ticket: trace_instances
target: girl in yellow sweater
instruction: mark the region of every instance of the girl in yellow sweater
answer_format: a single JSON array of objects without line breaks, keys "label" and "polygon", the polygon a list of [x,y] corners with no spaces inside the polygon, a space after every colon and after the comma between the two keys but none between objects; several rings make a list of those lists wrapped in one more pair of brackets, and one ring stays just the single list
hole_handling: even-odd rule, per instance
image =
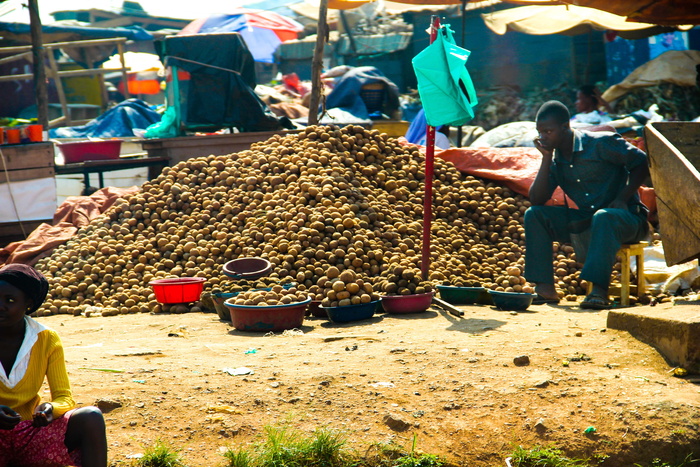
[{"label": "girl in yellow sweater", "polygon": [[[62,467],[66,465],[88,467],[107,467],[107,447],[104,418],[97,407],[75,408],[66,369],[61,341],[55,332],[29,317],[43,303],[48,291],[48,282],[42,274],[28,265],[10,264],[0,269],[0,467],[12,466],[23,467]],[[45,377],[51,390],[51,402],[41,402],[40,392]]]}]

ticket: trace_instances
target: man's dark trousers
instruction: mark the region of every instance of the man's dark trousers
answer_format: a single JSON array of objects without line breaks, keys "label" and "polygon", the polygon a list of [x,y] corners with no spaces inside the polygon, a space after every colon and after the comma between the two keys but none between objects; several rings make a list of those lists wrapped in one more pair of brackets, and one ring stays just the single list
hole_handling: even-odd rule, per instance
[{"label": "man's dark trousers", "polygon": [[[647,222],[644,214],[636,214],[624,209],[615,209],[609,208],[596,211],[592,218],[590,242],[585,263],[580,275],[581,279],[606,287],[609,283],[617,252],[622,244],[637,243],[647,236]],[[525,257],[525,277],[529,282],[549,284],[554,283],[552,242],[571,243],[570,223],[590,218],[590,213],[559,206],[532,206],[525,213],[524,221],[526,246]]]}]

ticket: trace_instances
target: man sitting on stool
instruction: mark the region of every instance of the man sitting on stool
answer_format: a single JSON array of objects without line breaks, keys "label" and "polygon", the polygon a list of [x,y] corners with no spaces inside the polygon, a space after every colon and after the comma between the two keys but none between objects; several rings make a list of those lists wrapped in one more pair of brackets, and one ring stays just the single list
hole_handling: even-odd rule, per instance
[{"label": "man sitting on stool", "polygon": [[[580,234],[588,230],[590,241],[585,245],[587,252],[576,251],[579,260],[585,264],[579,277],[593,284],[592,291],[581,304],[581,308],[600,309],[609,308],[608,287],[617,252],[622,244],[639,242],[648,234],[647,209],[640,201],[637,190],[649,174],[646,154],[623,139],[619,134],[607,132],[591,132],[570,128],[570,112],[560,101],[549,101],[541,106],[536,117],[536,125],[539,135],[533,142],[542,155],[541,167],[529,191],[529,196],[532,206],[526,211],[524,221],[526,240],[525,265],[525,277],[536,284],[535,292],[539,295],[532,303],[557,303],[559,299],[554,284],[552,254],[552,243],[556,241],[564,243],[572,242],[571,234]],[[559,206],[544,206],[557,187],[562,187],[566,197],[571,199],[579,209]]]}]

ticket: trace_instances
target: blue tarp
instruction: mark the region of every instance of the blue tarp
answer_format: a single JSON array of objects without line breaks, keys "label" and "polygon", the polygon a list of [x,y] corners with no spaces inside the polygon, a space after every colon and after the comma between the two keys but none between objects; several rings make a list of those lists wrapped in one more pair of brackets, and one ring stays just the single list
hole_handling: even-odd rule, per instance
[{"label": "blue tarp", "polygon": [[[59,34],[63,33],[70,34],[75,34],[90,39],[109,38],[124,37],[130,40],[152,40],[153,36],[141,27],[137,26],[110,28],[97,28],[91,27],[69,26],[42,25],[42,34]],[[7,32],[18,35],[30,34],[30,25],[22,23],[12,23],[0,22],[0,31]]]},{"label": "blue tarp", "polygon": [[120,103],[95,119],[82,126],[56,128],[49,131],[49,138],[75,138],[98,137],[102,138],[113,137],[128,137],[135,136],[133,129],[145,129],[152,124],[160,121],[161,115],[150,108],[148,104],[138,99],[129,99]]},{"label": "blue tarp", "polygon": [[[51,25],[42,25],[43,43],[68,42],[85,40],[123,38],[143,44],[146,40],[151,44],[154,36],[139,26],[108,28],[99,28],[75,26]],[[62,50],[82,67],[91,69],[99,66],[117,51],[116,43],[112,47],[96,46],[76,48],[68,46]],[[18,43],[32,44],[30,24],[0,22],[0,35],[3,40]]]},{"label": "blue tarp", "polygon": [[385,83],[385,92],[382,98],[382,112],[388,114],[392,113],[399,108],[398,92],[398,88],[392,81],[385,77],[383,73],[374,67],[366,66],[353,68],[343,75],[337,82],[334,88],[326,99],[326,109],[339,108],[361,119],[369,119],[369,112],[366,105],[361,96],[362,87],[367,84],[380,83]]}]

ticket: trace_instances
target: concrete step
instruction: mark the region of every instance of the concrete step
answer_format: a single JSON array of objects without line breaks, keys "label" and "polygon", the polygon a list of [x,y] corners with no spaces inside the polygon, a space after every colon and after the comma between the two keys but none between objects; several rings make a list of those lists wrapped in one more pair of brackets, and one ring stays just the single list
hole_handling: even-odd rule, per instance
[{"label": "concrete step", "polygon": [[653,307],[649,306],[614,309],[609,311],[607,319],[607,328],[626,331],[639,340],[655,348],[666,360],[673,367],[680,367],[685,369],[690,373],[700,373],[700,304],[674,304],[666,303]]}]

